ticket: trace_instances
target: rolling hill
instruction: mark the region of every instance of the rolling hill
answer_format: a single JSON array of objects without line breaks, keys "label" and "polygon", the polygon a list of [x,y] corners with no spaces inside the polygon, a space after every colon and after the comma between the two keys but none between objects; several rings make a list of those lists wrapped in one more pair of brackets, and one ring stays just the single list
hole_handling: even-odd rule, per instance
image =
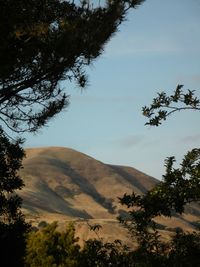
[{"label": "rolling hill", "polygon": [[[119,238],[124,239],[125,235],[125,230],[117,222],[116,217],[123,211],[123,207],[119,203],[118,197],[122,197],[124,193],[131,193],[133,190],[140,194],[153,187],[159,181],[131,167],[108,165],[80,152],[68,148],[56,147],[47,147],[45,148],[32,148],[26,149],[26,157],[23,163],[24,167],[21,171],[21,176],[24,178],[25,186],[19,193],[23,199],[23,209],[27,219],[37,225],[40,221],[44,220],[49,222],[57,220],[62,224],[72,220],[76,221],[79,236],[83,239],[90,238],[92,234],[88,229],[88,225],[95,223],[100,223],[104,226],[101,234],[107,239]],[[193,205],[188,208],[186,214],[181,217],[173,217],[171,220],[163,218],[159,218],[158,222],[170,228],[180,226],[187,230],[191,229],[190,221],[197,221],[200,214],[198,205]]]}]

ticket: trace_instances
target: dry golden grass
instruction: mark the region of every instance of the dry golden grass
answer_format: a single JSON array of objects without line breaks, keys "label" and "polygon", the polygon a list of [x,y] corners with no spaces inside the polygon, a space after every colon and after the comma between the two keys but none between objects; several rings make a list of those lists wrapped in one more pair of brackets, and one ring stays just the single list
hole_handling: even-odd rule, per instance
[{"label": "dry golden grass", "polygon": [[[48,147],[46,148],[30,148],[26,150],[26,157],[23,163],[25,168],[20,172],[26,185],[20,193],[23,199],[23,209],[28,220],[32,221],[36,225],[43,220],[48,222],[59,221],[61,225],[68,221],[74,220],[76,223],[77,235],[83,240],[93,237],[94,233],[89,232],[88,221],[92,224],[99,223],[104,226],[100,233],[106,240],[122,239],[128,242],[126,234],[126,230],[119,225],[116,219],[122,206],[119,203],[118,197],[120,197],[125,193],[131,193],[133,190],[140,194],[153,187],[157,180],[131,167],[117,166],[105,164],[90,157],[84,154],[68,148],[56,147]],[[186,230],[191,230],[190,221],[197,221],[200,213],[198,205],[182,217],[174,217],[171,219],[161,218],[157,219],[159,223],[169,228],[181,227]],[[191,213],[195,210],[196,215]]]}]

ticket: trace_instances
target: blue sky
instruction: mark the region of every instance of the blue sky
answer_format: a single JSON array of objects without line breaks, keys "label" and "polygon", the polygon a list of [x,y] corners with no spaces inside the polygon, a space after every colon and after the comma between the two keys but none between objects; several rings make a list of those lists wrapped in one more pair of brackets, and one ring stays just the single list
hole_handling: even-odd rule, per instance
[{"label": "blue sky", "polygon": [[132,166],[148,174],[160,179],[164,171],[163,163],[165,158],[169,156],[176,156],[179,161],[186,151],[194,147],[199,147],[200,139],[200,118],[198,112],[183,112],[170,117],[162,126],[155,128],[144,126],[145,120],[141,113],[142,106],[150,104],[153,97],[155,97],[157,92],[164,91],[171,93],[177,84],[184,84],[186,89],[195,89],[198,96],[200,95],[200,0],[147,0],[143,5],[129,13],[128,20],[123,23],[118,32],[107,45],[103,54],[88,70],[89,80],[89,86],[83,92],[73,84],[65,83],[67,93],[71,94],[70,101],[70,106],[49,123],[48,127],[44,128],[36,135],[26,135],[27,140],[25,144],[26,147],[53,146],[61,146],[73,148],[106,163]]}]

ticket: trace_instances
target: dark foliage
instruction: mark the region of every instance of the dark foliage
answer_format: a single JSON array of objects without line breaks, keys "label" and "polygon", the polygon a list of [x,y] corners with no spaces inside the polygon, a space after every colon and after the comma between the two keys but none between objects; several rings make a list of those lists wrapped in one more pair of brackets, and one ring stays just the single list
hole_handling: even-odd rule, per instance
[{"label": "dark foliage", "polygon": [[154,188],[150,190],[143,196],[137,195],[133,192],[132,195],[124,195],[124,197],[120,199],[122,203],[127,205],[129,207],[135,206],[139,208],[137,211],[137,217],[141,217],[144,212],[146,214],[145,218],[150,218],[162,215],[167,216],[171,216],[174,211],[181,214],[184,210],[184,206],[188,203],[200,200],[200,149],[194,149],[187,153],[182,162],[180,168],[174,168],[173,165],[175,161],[175,157],[171,157],[166,160],[166,173],[163,177],[163,181],[157,184]]},{"label": "dark foliage", "polygon": [[150,107],[145,106],[142,110],[143,111],[143,115],[149,119],[149,121],[145,124],[148,125],[155,126],[159,126],[162,122],[164,120],[169,116],[175,112],[185,110],[195,110],[200,111],[200,99],[195,95],[195,91],[193,90],[189,90],[186,92],[182,91],[183,85],[178,85],[176,89],[172,95],[168,96],[167,96],[165,92],[158,93],[158,97],[154,98],[152,103]]},{"label": "dark foliage", "polygon": [[[42,228],[37,231],[33,231],[28,234],[27,239],[27,243],[25,261],[25,267],[44,267],[48,266],[63,267],[110,267],[108,266],[117,267],[131,267],[135,266],[132,260],[132,253],[127,246],[123,245],[121,241],[117,240],[112,243],[104,242],[100,239],[94,240],[91,239],[85,242],[82,250],[78,244],[77,245],[78,238],[75,238],[75,229],[73,224],[69,224],[66,228],[66,230],[61,232],[57,230],[57,223],[55,222]],[[98,229],[97,225],[93,225],[92,230],[95,231]]]},{"label": "dark foliage", "polygon": [[85,87],[87,80],[84,69],[89,64],[102,53],[104,45],[116,31],[118,26],[125,18],[126,13],[130,7],[134,8],[145,0],[116,0],[106,1],[105,6],[95,8],[86,1],[82,1],[79,6],[72,1],[50,0],[20,0],[16,1],[12,0],[1,1],[0,18],[0,118],[3,123],[14,132],[22,132],[27,131],[34,132],[47,123],[47,121],[68,105],[69,98],[64,91],[60,82],[64,80],[75,80],[80,87]]},{"label": "dark foliage", "polygon": [[171,243],[171,248],[169,254],[169,260],[168,262],[169,266],[180,267],[193,267],[200,266],[200,256],[199,258],[200,252],[200,233],[195,232],[191,233],[183,233],[183,231],[177,231],[177,232],[173,239]]},{"label": "dark foliage", "polygon": [[29,225],[25,223],[24,218],[20,210],[22,201],[20,197],[16,195],[16,190],[21,188],[23,185],[22,179],[19,177],[18,172],[21,167],[22,161],[24,154],[23,150],[20,146],[20,140],[14,143],[10,142],[1,129],[0,130],[0,261],[4,267],[13,267],[11,266],[20,267],[24,265],[22,265],[23,259],[23,255],[25,247],[25,238],[24,234],[29,230]]},{"label": "dark foliage", "polygon": [[[120,200],[122,204],[127,206],[130,209],[129,216],[119,218],[121,222],[129,229],[131,234],[138,241],[138,248],[134,253],[134,259],[137,266],[175,266],[173,267],[199,266],[200,234],[195,232],[191,233],[184,233],[181,229],[177,229],[176,234],[169,243],[161,241],[158,226],[153,219],[159,216],[165,216],[170,217],[176,213],[180,214],[184,213],[185,205],[194,201],[200,201],[200,148],[195,148],[188,152],[184,157],[178,169],[174,167],[175,157],[168,157],[165,162],[166,172],[163,176],[163,180],[150,190],[146,192],[143,196],[137,195],[133,192],[132,195],[125,194]],[[149,119],[147,125],[157,126],[170,115],[176,111],[187,110],[200,110],[200,100],[195,96],[194,91],[188,90],[185,94],[182,90],[183,85],[178,85],[173,95],[168,96],[163,92],[159,94],[157,98],[153,99],[151,106],[143,108],[143,115]]]},{"label": "dark foliage", "polygon": [[128,247],[124,245],[123,245],[121,241],[117,240],[112,243],[107,242],[105,243],[101,240],[89,240],[85,242],[83,249],[81,252],[80,257],[79,266],[84,267],[110,267],[108,266],[115,267],[131,267],[135,266],[132,260],[132,253]]},{"label": "dark foliage", "polygon": [[[77,5],[73,1],[51,0],[6,0],[0,2],[0,119],[5,131],[0,128],[0,262],[5,267],[23,267],[22,258],[25,246],[24,235],[29,229],[20,210],[22,201],[16,193],[24,184],[18,174],[24,155],[23,150],[20,146],[22,141],[11,143],[5,134],[8,130],[16,133],[29,132],[35,132],[69,104],[69,98],[64,91],[61,82],[74,80],[83,89],[87,82],[85,67],[91,64],[93,60],[101,54],[106,43],[117,30],[118,26],[124,19],[129,8],[135,8],[145,0],[107,0],[104,6],[95,8],[87,1],[81,1]],[[66,256],[65,245],[65,236],[61,243],[63,247],[55,248],[55,251]],[[76,261],[66,262],[66,266],[76,266]],[[47,258],[51,264],[52,259]],[[57,232],[53,237],[58,237]],[[39,267],[36,261],[35,266]]]}]

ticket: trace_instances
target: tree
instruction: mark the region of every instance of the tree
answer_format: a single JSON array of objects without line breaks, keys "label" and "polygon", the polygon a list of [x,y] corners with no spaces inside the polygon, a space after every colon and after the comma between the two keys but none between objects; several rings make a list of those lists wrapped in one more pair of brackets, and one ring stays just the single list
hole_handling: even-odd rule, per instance
[{"label": "tree", "polygon": [[135,266],[132,259],[132,253],[130,249],[119,240],[115,240],[115,241],[111,243],[109,242],[104,242],[100,239],[95,239],[93,240],[91,239],[86,241],[82,250],[81,249],[80,257],[79,266],[84,267],[109,267],[107,266],[114,267],[133,267]]},{"label": "tree", "polygon": [[30,232],[27,238],[27,243],[25,261],[25,267],[66,267],[64,266],[72,267],[81,266],[78,265],[79,255],[79,250],[80,248],[78,244],[77,245],[78,238],[75,238],[75,229],[73,224],[69,224],[64,232],[57,231],[57,222],[55,222],[35,232],[34,231]]},{"label": "tree", "polygon": [[162,122],[164,120],[168,117],[175,112],[179,111],[188,110],[193,110],[200,111],[200,100],[195,94],[195,90],[188,90],[185,94],[183,90],[183,85],[178,85],[172,95],[168,96],[167,96],[165,92],[158,93],[157,97],[153,99],[153,103],[149,106],[151,107],[146,107],[146,106],[142,108],[143,114],[143,115],[149,119],[149,121],[145,124],[148,125],[155,126],[159,126]]},{"label": "tree", "polygon": [[191,267],[195,267],[200,265],[200,261],[199,257],[200,251],[200,233],[195,232],[191,233],[185,233],[182,231],[178,231],[172,240],[169,254],[168,258],[169,258],[168,264],[169,262],[169,266]]},{"label": "tree", "polygon": [[25,247],[25,234],[29,229],[29,225],[25,221],[20,209],[22,201],[20,197],[16,195],[16,190],[21,188],[23,186],[23,182],[18,173],[18,172],[22,165],[22,160],[24,156],[24,152],[20,145],[21,141],[19,140],[12,144],[0,128],[0,260],[4,267],[9,267],[14,266],[19,267],[23,266],[23,255]]},{"label": "tree", "polygon": [[26,131],[33,132],[37,130],[69,104],[69,98],[64,91],[60,82],[64,80],[75,80],[80,87],[85,87],[87,80],[84,67],[88,65],[102,53],[105,44],[117,30],[120,23],[125,19],[127,11],[140,5],[145,0],[107,0],[105,6],[94,7],[89,1],[81,1],[79,5],[72,1],[50,0],[21,0],[17,1],[11,0],[6,0],[1,3],[0,16],[0,114],[0,120],[11,130],[18,133]]},{"label": "tree", "polygon": [[0,197],[0,260],[7,266],[22,266],[22,257],[24,246],[24,234],[28,231],[28,227],[20,210],[22,201],[16,194],[16,190],[21,189],[24,184],[17,173],[21,167],[21,163],[24,153],[20,141],[12,142],[5,135],[8,129],[15,133],[34,132],[47,123],[49,119],[53,117],[69,104],[69,98],[61,87],[61,80],[75,80],[81,88],[85,87],[87,81],[84,67],[90,65],[92,61],[100,55],[105,44],[116,31],[119,25],[125,18],[128,9],[140,4],[145,0],[108,0],[105,6],[95,8],[87,1],[83,1],[77,6],[74,1],[48,0],[21,0],[17,1],[11,0],[1,1],[0,19],[0,119],[5,129],[0,128]]},{"label": "tree", "polygon": [[[26,253],[25,257],[26,267],[66,267],[106,267],[110,266],[117,267],[134,267],[131,256],[132,254],[130,250],[127,246],[123,245],[121,241],[115,240],[113,243],[105,242],[98,237],[98,239],[92,239],[85,241],[82,250],[78,244],[77,245],[78,238],[75,238],[75,229],[73,224],[71,223],[67,226],[65,231],[57,231],[57,223],[53,221],[53,223],[42,228],[36,231],[33,231],[28,234],[27,239]],[[96,224],[91,230],[96,231],[98,229]]]},{"label": "tree", "polygon": [[[161,241],[156,222],[153,220],[158,216],[164,216],[171,217],[174,213],[183,214],[186,204],[200,200],[200,148],[195,148],[188,152],[184,157],[178,169],[174,167],[175,157],[168,157],[165,162],[166,171],[162,181],[158,183],[155,187],[148,191],[142,196],[135,194],[134,192],[130,195],[126,194],[120,199],[121,203],[132,209],[129,213],[128,219],[120,218],[120,220],[130,231],[137,239],[139,246],[137,252],[139,255],[138,259],[141,264],[149,261],[149,264],[143,266],[151,266],[150,263],[154,262],[153,266],[198,266],[200,263],[198,255],[200,248],[200,234],[195,232],[191,233],[184,233],[178,230],[172,241],[167,244]],[[158,97],[153,99],[151,106],[143,108],[143,113],[148,119],[147,125],[158,126],[170,115],[175,112],[183,110],[200,110],[200,99],[195,95],[195,91],[188,90],[186,93],[182,89],[183,85],[178,85],[172,96],[168,96],[163,92],[158,94]]]},{"label": "tree", "polygon": [[16,190],[21,189],[23,185],[21,178],[16,173],[21,167],[21,163],[24,153],[20,141],[12,142],[6,136],[10,130],[15,133],[34,132],[44,125],[53,117],[69,104],[69,98],[62,88],[61,82],[65,80],[70,81],[75,80],[80,87],[84,88],[87,82],[84,68],[102,53],[105,44],[117,30],[118,26],[124,20],[128,10],[140,4],[145,0],[108,0],[104,6],[95,8],[87,1],[82,1],[77,5],[73,1],[51,0],[7,0],[1,1],[0,16],[0,119],[4,129],[0,127],[0,180],[0,244],[1,261],[7,266],[22,266],[21,256],[24,248],[24,235],[28,229],[21,212],[21,200],[16,194]]}]

